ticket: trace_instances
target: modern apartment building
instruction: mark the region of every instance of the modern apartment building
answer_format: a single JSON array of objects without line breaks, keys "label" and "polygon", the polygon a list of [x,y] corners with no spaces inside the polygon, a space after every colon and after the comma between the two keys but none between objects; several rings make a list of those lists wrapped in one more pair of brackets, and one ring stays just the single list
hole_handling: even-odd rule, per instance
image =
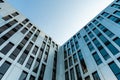
[{"label": "modern apartment building", "polygon": [[0,0],[0,80],[120,80],[120,0],[116,0],[100,13],[72,37],[61,46],[59,46],[53,41],[51,37],[47,35],[39,29],[28,19],[15,9],[10,6],[6,1]]}]

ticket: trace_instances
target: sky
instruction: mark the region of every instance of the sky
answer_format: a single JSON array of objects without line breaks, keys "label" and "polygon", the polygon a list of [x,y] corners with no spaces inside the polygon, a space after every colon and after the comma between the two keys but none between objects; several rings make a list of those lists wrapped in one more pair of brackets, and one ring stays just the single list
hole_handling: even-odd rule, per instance
[{"label": "sky", "polygon": [[44,32],[48,35],[52,37],[52,39],[60,45],[64,44],[64,43],[76,33],[83,27],[92,19],[100,12],[110,4],[110,3],[115,0],[7,0],[10,4],[18,10],[34,24],[38,27]]}]

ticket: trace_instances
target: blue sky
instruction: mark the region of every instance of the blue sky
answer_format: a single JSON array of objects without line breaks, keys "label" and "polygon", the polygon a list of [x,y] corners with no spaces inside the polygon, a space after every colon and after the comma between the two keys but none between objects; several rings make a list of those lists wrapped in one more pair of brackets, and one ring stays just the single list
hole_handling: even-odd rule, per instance
[{"label": "blue sky", "polygon": [[53,38],[57,43],[61,45],[65,42],[71,37],[78,31],[83,27],[93,18],[114,0],[7,0],[10,4],[18,10],[29,19],[43,31]]}]

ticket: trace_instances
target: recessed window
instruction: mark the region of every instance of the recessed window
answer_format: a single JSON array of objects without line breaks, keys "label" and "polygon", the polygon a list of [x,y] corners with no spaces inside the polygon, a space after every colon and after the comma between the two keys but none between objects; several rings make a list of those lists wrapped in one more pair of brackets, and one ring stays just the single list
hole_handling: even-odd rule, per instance
[{"label": "recessed window", "polygon": [[32,56],[30,56],[25,67],[28,67],[26,68],[30,69],[34,59]]},{"label": "recessed window", "polygon": [[0,50],[0,52],[4,54],[5,55],[11,50],[14,45],[13,43],[9,42],[4,48]]},{"label": "recessed window", "polygon": [[73,55],[74,63],[76,63],[78,61],[76,53]]},{"label": "recessed window", "polygon": [[69,66],[72,66],[73,65],[72,58],[71,56],[69,59]]},{"label": "recessed window", "polygon": [[102,16],[107,17],[109,14],[110,13],[104,12],[100,15],[104,15]]},{"label": "recessed window", "polygon": [[92,75],[94,79],[95,80],[101,80],[99,76],[97,71],[96,70],[93,74],[92,72]]},{"label": "recessed window", "polygon": [[119,80],[120,80],[120,68],[118,66],[115,62],[111,62],[110,64],[109,62],[109,66],[112,71],[117,78]]},{"label": "recessed window", "polygon": [[64,63],[65,67],[65,71],[68,67],[68,63],[66,59]]},{"label": "recessed window", "polygon": [[46,67],[43,63],[40,71],[40,74],[38,80],[43,80],[44,76],[44,74]]},{"label": "recessed window", "polygon": [[103,17],[99,16],[96,18],[101,21],[104,19]]},{"label": "recessed window", "polygon": [[118,4],[114,4],[110,7],[113,7],[119,9],[120,9],[120,5]]},{"label": "recessed window", "polygon": [[12,12],[12,16],[14,16],[14,17],[20,14],[18,12],[14,12],[13,14]]},{"label": "recessed window", "polygon": [[28,30],[29,29],[25,28],[21,30],[21,31],[24,35]]},{"label": "recessed window", "polygon": [[87,45],[90,51],[93,51],[94,49],[93,45],[92,45],[90,41]]},{"label": "recessed window", "polygon": [[77,80],[82,80],[82,78],[80,70],[78,63],[75,67],[77,78]]},{"label": "recessed window", "polygon": [[70,74],[71,80],[75,80],[75,78],[74,69],[72,69],[74,68],[70,69]]},{"label": "recessed window", "polygon": [[7,61],[5,61],[0,67],[0,80],[2,79],[2,78],[5,74],[11,65],[12,64]]},{"label": "recessed window", "polygon": [[2,18],[2,19],[6,21],[11,19],[13,17],[9,15],[6,16]]},{"label": "recessed window", "polygon": [[19,80],[26,80],[28,73],[24,71],[23,71],[20,77],[19,76]]},{"label": "recessed window", "polygon": [[92,54],[94,59],[97,64],[98,65],[102,63],[102,62],[99,56],[95,51],[93,54]]},{"label": "recessed window", "polygon": [[68,72],[65,72],[65,80],[69,80],[69,76]]},{"label": "recessed window", "polygon": [[90,77],[91,76],[87,76],[86,78],[85,76],[85,80],[91,80]]},{"label": "recessed window", "polygon": [[21,22],[24,24],[25,24],[30,20],[26,19]]},{"label": "recessed window", "polygon": [[37,52],[38,51],[38,47],[36,46],[35,46],[32,52],[35,56]]},{"label": "recessed window", "polygon": [[119,37],[116,37],[116,38],[112,40],[120,47],[120,38]]}]

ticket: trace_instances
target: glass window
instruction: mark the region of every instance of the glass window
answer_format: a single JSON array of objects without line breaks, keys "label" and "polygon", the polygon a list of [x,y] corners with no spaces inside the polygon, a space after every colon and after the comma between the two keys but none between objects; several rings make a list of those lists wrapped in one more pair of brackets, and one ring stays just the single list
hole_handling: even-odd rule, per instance
[{"label": "glass window", "polygon": [[72,52],[76,51],[75,50],[75,48],[73,44],[71,47],[72,48]]},{"label": "glass window", "polygon": [[102,61],[99,56],[95,51],[93,54],[92,54],[95,61],[97,65],[101,64],[102,62]]},{"label": "glass window", "polygon": [[24,24],[25,24],[30,20],[26,19],[23,21],[21,22]]},{"label": "glass window", "polygon": [[120,47],[120,38],[116,37],[116,38],[112,40]]},{"label": "glass window", "polygon": [[33,25],[30,23],[26,26],[29,28]]},{"label": "glass window", "polygon": [[44,39],[46,42],[48,38],[46,35]]},{"label": "glass window", "polygon": [[100,50],[99,48],[99,50],[101,54],[105,60],[109,59],[111,57],[109,55],[103,47],[102,46]]},{"label": "glass window", "polygon": [[67,54],[65,50],[64,53],[64,59],[67,58]]},{"label": "glass window", "polygon": [[2,79],[2,78],[9,68],[11,64],[12,63],[10,63],[7,61],[5,61],[0,67],[0,79]]},{"label": "glass window", "polygon": [[93,33],[91,32],[88,33],[88,34],[91,39],[94,37]]},{"label": "glass window", "polygon": [[78,63],[75,67],[77,78],[77,80],[82,80],[82,79],[81,75],[80,70]]},{"label": "glass window", "polygon": [[6,21],[11,19],[13,17],[9,15],[6,16],[2,18],[2,19]]},{"label": "glass window", "polygon": [[78,33],[77,36],[79,39],[81,37],[80,33]]},{"label": "glass window", "polygon": [[23,64],[28,54],[25,50],[19,59],[18,62],[18,63]]},{"label": "glass window", "polygon": [[107,29],[104,33],[109,37],[112,38],[114,35],[112,32]]},{"label": "glass window", "polygon": [[78,41],[76,42],[75,43],[76,49],[80,48],[79,47]]},{"label": "glass window", "polygon": [[41,63],[36,60],[33,70],[33,72],[37,73],[38,72],[39,64]]},{"label": "glass window", "polygon": [[14,16],[14,17],[20,14],[18,12],[14,12],[13,14],[12,12],[12,16]]},{"label": "glass window", "polygon": [[87,76],[86,78],[85,76],[85,80],[91,80],[90,77],[91,76]]},{"label": "glass window", "polygon": [[3,3],[5,1],[1,0],[0,1],[0,3]]},{"label": "glass window", "polygon": [[26,80],[28,73],[24,71],[23,71],[20,77],[19,76],[19,80]]},{"label": "glass window", "polygon": [[120,18],[119,18],[115,16],[111,15],[107,18],[113,21],[118,24],[120,24]]},{"label": "glass window", "polygon": [[74,68],[70,69],[70,76],[71,74],[70,78],[71,76],[71,80],[75,80],[74,69],[72,69]]},{"label": "glass window", "polygon": [[96,35],[99,35],[100,33],[100,31],[98,29],[94,28],[93,30]]},{"label": "glass window", "polygon": [[120,16],[120,11],[115,11],[114,14]]},{"label": "glass window", "polygon": [[30,56],[25,67],[28,67],[26,68],[30,69],[34,59],[32,56]]},{"label": "glass window", "polygon": [[25,28],[21,30],[21,31],[24,35],[28,30],[29,29]]},{"label": "glass window", "polygon": [[27,51],[29,52],[33,46],[33,43],[31,41],[26,48]]},{"label": "glass window", "polygon": [[13,43],[9,42],[4,48],[0,50],[0,52],[4,54],[5,55],[11,50],[14,45]]},{"label": "glass window", "polygon": [[120,69],[115,62],[111,62],[110,64],[109,62],[109,66],[112,71],[117,78],[119,80],[120,80]]},{"label": "glass window", "polygon": [[99,22],[97,20],[94,20],[93,22],[96,26]]},{"label": "glass window", "polygon": [[114,47],[110,42],[106,44],[107,48],[111,51],[113,55],[115,55],[119,52],[117,48],[115,47]]},{"label": "glass window", "polygon": [[90,41],[87,45],[90,51],[93,51],[94,49],[93,45],[92,45]]},{"label": "glass window", "polygon": [[93,27],[94,29],[94,26],[91,22],[88,26],[92,29]]},{"label": "glass window", "polygon": [[104,12],[100,15],[104,15],[102,16],[107,17],[109,14],[110,13]]},{"label": "glass window", "polygon": [[76,52],[73,56],[74,62],[75,63],[78,61],[77,58]]},{"label": "glass window", "polygon": [[44,74],[46,66],[43,64],[42,65],[40,73],[38,80],[43,80],[44,76]]},{"label": "glass window", "polygon": [[104,19],[103,17],[99,16],[96,18],[101,21]]},{"label": "glass window", "polygon": [[68,67],[68,63],[66,59],[64,63],[65,65],[65,69],[69,68]]},{"label": "glass window", "polygon": [[35,80],[35,77],[31,75],[29,80]]},{"label": "glass window", "polygon": [[32,41],[34,41],[35,42],[38,36],[35,34],[32,39]]},{"label": "glass window", "polygon": [[120,9],[120,5],[118,4],[114,4],[110,7],[113,7],[119,9]]},{"label": "glass window", "polygon": [[36,29],[36,27],[33,27],[32,29],[33,33]]},{"label": "glass window", "polygon": [[68,56],[71,55],[71,52],[69,48],[68,51]]},{"label": "glass window", "polygon": [[36,46],[35,46],[32,52],[35,56],[37,52],[38,51],[38,47]]},{"label": "glass window", "polygon": [[92,75],[94,79],[95,80],[101,80],[96,70],[93,74],[92,72]]},{"label": "glass window", "polygon": [[69,80],[69,76],[68,72],[65,72],[65,80]]},{"label": "glass window", "polygon": [[71,56],[69,59],[69,66],[72,66],[73,65],[72,58]]},{"label": "glass window", "polygon": [[84,28],[87,33],[89,30],[89,29],[86,25]]},{"label": "glass window", "polygon": [[87,36],[85,34],[84,38],[85,42],[88,42],[89,40]]},{"label": "glass window", "polygon": [[83,73],[84,73],[88,72],[86,64],[82,55],[81,51],[79,49],[78,54],[81,65]]}]

